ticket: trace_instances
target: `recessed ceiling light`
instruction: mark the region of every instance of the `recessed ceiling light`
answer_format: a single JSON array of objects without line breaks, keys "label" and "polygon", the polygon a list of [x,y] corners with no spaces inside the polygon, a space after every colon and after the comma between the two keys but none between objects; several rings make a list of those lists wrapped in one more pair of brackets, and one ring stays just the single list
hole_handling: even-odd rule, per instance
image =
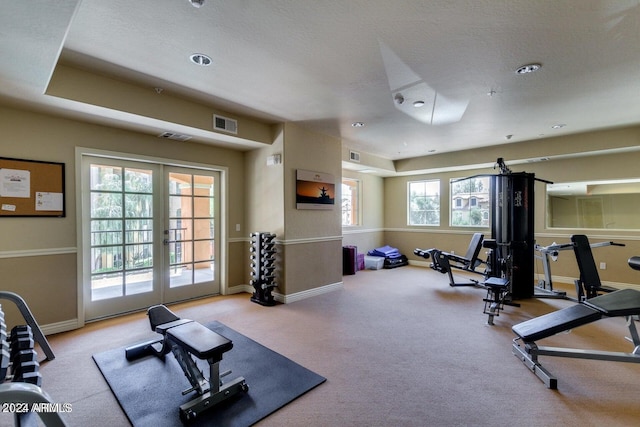
[{"label": "recessed ceiling light", "polygon": [[206,66],[210,65],[212,61],[210,57],[204,54],[196,53],[190,56],[191,61],[197,65]]},{"label": "recessed ceiling light", "polygon": [[362,122],[355,122],[351,124],[353,125],[351,126],[356,127],[364,127],[364,123]]},{"label": "recessed ceiling light", "polygon": [[199,8],[203,5],[205,0],[189,0],[189,1],[194,7]]},{"label": "recessed ceiling light", "polygon": [[551,127],[554,129],[560,129],[566,126],[566,124],[556,124]]},{"label": "recessed ceiling light", "polygon": [[421,100],[420,100],[413,102],[413,106],[417,108],[421,107],[425,105],[425,102]]},{"label": "recessed ceiling light", "polygon": [[532,73],[540,69],[542,65],[538,63],[530,63],[532,64],[527,64],[520,67],[514,71],[518,74],[525,74]]}]

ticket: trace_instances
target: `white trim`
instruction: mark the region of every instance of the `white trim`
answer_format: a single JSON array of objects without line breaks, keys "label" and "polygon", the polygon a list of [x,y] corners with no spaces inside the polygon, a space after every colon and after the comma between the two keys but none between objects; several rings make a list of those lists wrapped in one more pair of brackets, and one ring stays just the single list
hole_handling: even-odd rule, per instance
[{"label": "white trim", "polygon": [[[489,231],[490,233],[490,228],[484,228],[470,227],[469,229],[459,230],[446,230],[427,228],[386,228],[382,231],[389,232],[401,232],[418,233],[441,234],[450,234],[471,235],[477,232],[484,232]],[[427,227],[425,226],[412,226],[415,227]]]},{"label": "white trim", "polygon": [[225,166],[165,158],[132,153],[119,152],[85,147],[75,146],[75,155],[76,206],[77,262],[77,320],[79,327],[84,326],[85,322],[84,304],[83,251],[83,196],[82,175],[83,156],[101,157],[124,161],[129,161],[156,164],[164,166],[172,166],[218,172],[220,177],[220,196],[218,200],[220,208],[220,224],[217,238],[220,240],[220,257],[224,262],[219,262],[220,274],[219,278],[220,284],[220,295],[227,295],[227,276],[230,262],[228,255],[229,251],[227,237],[227,230],[229,210],[229,204],[227,199],[229,191],[229,168]]},{"label": "white trim", "polygon": [[80,324],[79,319],[72,319],[64,321],[45,325],[39,325],[44,335],[48,335],[60,333],[70,331],[84,326]]},{"label": "white trim", "polygon": [[24,257],[43,256],[58,255],[69,254],[73,254],[77,253],[77,248],[73,247],[69,247],[65,248],[59,248],[37,249],[26,250],[6,251],[0,251],[0,258],[19,258]]},{"label": "white trim", "polygon": [[280,240],[276,242],[277,244],[286,245],[304,244],[315,243],[334,241],[342,241],[343,237],[342,235],[338,236],[331,236],[316,238],[297,239],[291,240]]},{"label": "white trim", "polygon": [[368,229],[364,228],[360,228],[357,226],[343,226],[343,227],[342,231],[343,235],[350,234],[361,234],[368,233],[383,232],[386,230],[383,228],[372,228]]},{"label": "white trim", "polygon": [[[331,284],[311,289],[288,295],[284,295],[280,293],[274,292],[273,295],[275,300],[282,303],[287,304],[291,303],[334,291],[344,289],[344,282],[339,282]],[[252,295],[255,289],[250,285],[240,285],[232,287],[237,291],[233,293],[245,292]]]},{"label": "white trim", "polygon": [[299,292],[293,294],[285,295],[278,293],[273,292],[274,299],[279,302],[286,304],[291,303],[334,291],[344,289],[344,282],[338,282],[332,284],[326,285],[319,287]]}]

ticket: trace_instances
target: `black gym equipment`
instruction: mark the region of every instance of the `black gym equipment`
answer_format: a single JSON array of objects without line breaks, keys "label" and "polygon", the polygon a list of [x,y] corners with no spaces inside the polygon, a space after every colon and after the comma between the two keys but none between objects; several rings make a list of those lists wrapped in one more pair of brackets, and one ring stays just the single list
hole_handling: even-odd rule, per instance
[{"label": "black gym equipment", "polygon": [[[512,352],[517,357],[551,389],[557,389],[557,379],[539,363],[538,356],[547,356],[640,363],[640,337],[636,329],[634,317],[640,316],[640,291],[633,289],[621,289],[581,301],[580,303],[521,323],[513,326],[512,330],[517,336],[513,341]],[[630,340],[633,344],[634,349],[631,353],[538,346],[537,341],[574,328],[594,322],[604,317],[621,317],[624,316],[630,333]],[[628,262],[631,268],[640,270],[640,257],[631,257]],[[591,247],[585,242],[578,239],[580,247],[579,251],[591,253]],[[582,271],[583,264],[579,263],[582,277],[588,273]]]},{"label": "black gym equipment", "polygon": [[[496,175],[477,175],[461,179],[465,180],[477,177],[490,177],[491,239],[483,239],[483,247],[490,249],[486,263],[487,267],[484,273],[485,281],[476,283],[487,290],[487,295],[483,300],[485,304],[484,313],[489,315],[488,323],[493,325],[493,319],[505,305],[519,306],[514,300],[531,298],[535,296],[534,287],[534,250],[535,246],[534,229],[534,185],[536,181],[552,183],[535,177],[534,173],[518,172],[514,173],[505,164],[503,158],[498,158],[494,168],[499,167],[500,173]],[[444,261],[445,269],[448,256],[439,256],[437,262]],[[431,254],[437,253],[432,249]]]},{"label": "black gym equipment", "polygon": [[448,274],[450,286],[478,286],[479,281],[473,279],[469,282],[460,283],[456,282],[452,272],[452,268],[479,274],[486,274],[476,269],[487,262],[478,259],[484,237],[483,233],[474,233],[471,239],[465,256],[460,256],[434,248],[430,249],[422,249],[416,248],[413,254],[428,259],[433,259],[429,267],[444,274]]},{"label": "black gym equipment", "polygon": [[255,232],[250,235],[251,239],[250,252],[251,279],[250,283],[255,288],[250,301],[266,306],[272,306],[276,304],[272,291],[277,285],[275,282],[275,256],[276,252],[275,245],[275,234],[262,232]]},{"label": "black gym equipment", "polygon": [[[220,373],[219,365],[224,353],[232,349],[233,343],[228,339],[200,324],[192,320],[179,318],[173,312],[163,305],[157,305],[148,309],[148,313],[151,329],[164,337],[160,340],[155,340],[135,345],[125,349],[125,357],[130,361],[149,355],[153,355],[162,359],[167,353],[172,352],[192,387],[182,392],[183,395],[194,391],[198,394],[193,399],[179,407],[180,419],[185,422],[195,419],[199,414],[237,395],[241,392],[248,392],[248,386],[244,378],[239,377],[223,385],[221,378],[231,373],[229,372]],[[192,356],[208,361],[209,367],[209,379],[205,378]]]}]

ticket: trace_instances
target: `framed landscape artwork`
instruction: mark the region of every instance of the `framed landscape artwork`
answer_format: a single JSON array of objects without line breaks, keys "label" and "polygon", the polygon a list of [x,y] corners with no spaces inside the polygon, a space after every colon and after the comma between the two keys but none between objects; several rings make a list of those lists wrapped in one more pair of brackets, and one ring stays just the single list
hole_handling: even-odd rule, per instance
[{"label": "framed landscape artwork", "polygon": [[335,183],[334,178],[331,174],[302,170],[296,170],[296,205],[297,209],[307,209],[332,210],[335,203]]}]

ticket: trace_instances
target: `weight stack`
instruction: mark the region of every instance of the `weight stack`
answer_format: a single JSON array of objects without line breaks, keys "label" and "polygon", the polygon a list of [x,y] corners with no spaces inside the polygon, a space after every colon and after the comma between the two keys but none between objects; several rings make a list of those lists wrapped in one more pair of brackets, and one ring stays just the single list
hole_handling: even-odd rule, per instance
[{"label": "weight stack", "polygon": [[266,306],[272,306],[276,304],[272,293],[273,288],[277,286],[275,282],[275,257],[276,253],[275,242],[275,234],[264,232],[255,232],[250,234],[251,241],[250,248],[250,256],[251,278],[250,283],[255,289],[250,301]]}]

